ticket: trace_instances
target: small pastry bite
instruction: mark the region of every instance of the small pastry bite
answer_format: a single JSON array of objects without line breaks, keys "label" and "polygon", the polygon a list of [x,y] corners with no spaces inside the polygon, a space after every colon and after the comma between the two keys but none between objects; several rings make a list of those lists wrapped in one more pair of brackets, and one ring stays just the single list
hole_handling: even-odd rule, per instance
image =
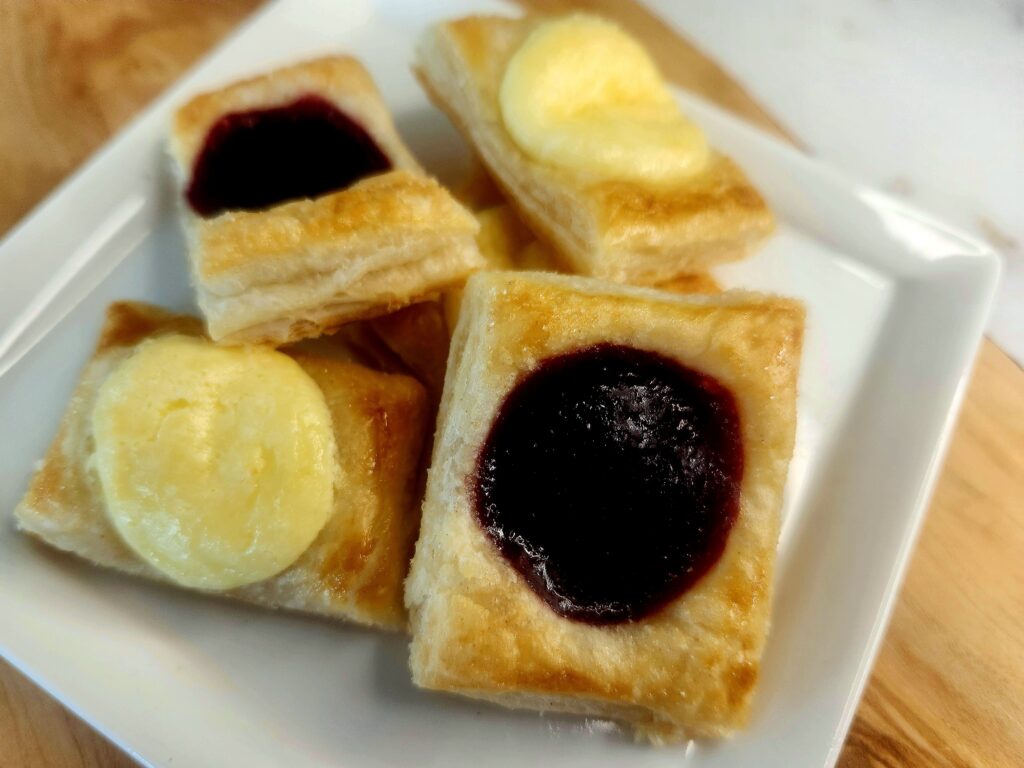
[{"label": "small pastry bite", "polygon": [[628,283],[657,284],[683,273],[702,272],[717,263],[739,259],[773,230],[773,217],[760,196],[733,161],[709,147],[701,131],[682,115],[652,61],[638,44],[610,22],[585,14],[554,19],[471,17],[437,25],[426,32],[418,47],[415,71],[431,97],[455,122],[531,229],[550,244],[575,272]]},{"label": "small pastry bite", "polygon": [[627,722],[643,737],[657,742],[727,734],[745,724],[768,627],[779,516],[796,423],[796,387],[804,314],[798,301],[743,292],[687,296],[548,273],[480,272],[469,279],[453,340],[415,556],[405,588],[412,632],[411,667],[415,684],[513,706],[594,715]]},{"label": "small pastry bite", "polygon": [[418,524],[419,463],[430,423],[425,389],[411,377],[381,373],[331,356],[305,351],[280,352],[264,347],[216,346],[203,335],[200,321],[141,304],[121,303],[110,306],[97,350],[83,372],[57,435],[14,515],[19,528],[49,544],[104,567],[267,606],[286,608],[393,628],[405,626],[402,586]]},{"label": "small pastry bite", "polygon": [[172,126],[170,148],[182,189],[184,218],[192,274],[209,334],[215,340],[280,343],[318,336],[348,321],[381,314],[428,297],[481,265],[474,241],[477,222],[445,189],[424,173],[398,136],[389,114],[367,71],[353,58],[341,56],[299,64],[198,96],[177,111]]}]

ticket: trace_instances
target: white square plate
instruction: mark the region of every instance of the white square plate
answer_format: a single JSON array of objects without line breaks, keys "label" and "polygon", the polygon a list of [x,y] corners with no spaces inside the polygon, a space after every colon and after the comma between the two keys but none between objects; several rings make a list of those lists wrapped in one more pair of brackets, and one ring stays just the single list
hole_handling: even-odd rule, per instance
[{"label": "white square plate", "polygon": [[797,448],[791,469],[779,555],[773,625],[751,727],[733,740],[659,750],[635,744],[607,723],[518,712],[415,690],[408,680],[405,639],[301,617],[263,611],[126,579],[50,552],[17,534],[6,520],[53,435],[82,363],[89,357],[106,303],[132,297],[183,310],[193,305],[162,145],[170,110],[193,91],[275,65],[328,51],[350,51],[368,64],[412,149],[443,179],[452,179],[466,162],[466,147],[445,119],[430,106],[408,71],[413,38],[434,17],[482,10],[479,4],[453,1],[439,11],[411,0],[282,0],[265,10],[102,151],[13,233],[0,249],[0,508],[0,653],[143,763],[154,766],[460,766],[464,765],[667,766],[826,766],[834,763],[859,698],[933,484],[997,281],[999,259],[985,245],[869,189],[857,186],[689,95],[679,99],[716,144],[745,167],[780,216],[780,231],[756,257],[717,272],[726,285],[766,289],[803,298],[809,307]]}]

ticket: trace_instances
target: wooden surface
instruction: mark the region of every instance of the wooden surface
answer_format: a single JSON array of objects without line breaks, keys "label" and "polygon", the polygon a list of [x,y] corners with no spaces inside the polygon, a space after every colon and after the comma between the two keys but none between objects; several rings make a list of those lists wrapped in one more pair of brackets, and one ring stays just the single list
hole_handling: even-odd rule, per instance
[{"label": "wooden surface", "polygon": [[[915,766],[939,768],[1024,765],[1024,373],[990,342],[984,343],[952,447],[881,654],[839,762],[843,768]],[[0,0],[0,178],[0,233],[6,230],[132,115],[259,4],[255,1],[142,0],[97,2]],[[0,767],[119,768],[132,762],[8,666],[0,664]],[[790,141],[796,141],[722,70],[641,6],[612,0],[523,1],[524,5],[551,8],[588,6],[612,16],[644,39],[669,77]]]}]

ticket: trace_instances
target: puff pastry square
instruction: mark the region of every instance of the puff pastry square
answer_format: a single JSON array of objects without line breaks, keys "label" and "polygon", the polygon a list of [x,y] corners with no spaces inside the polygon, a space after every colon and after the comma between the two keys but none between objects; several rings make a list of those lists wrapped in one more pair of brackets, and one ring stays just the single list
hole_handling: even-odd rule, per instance
[{"label": "puff pastry square", "polygon": [[396,132],[390,116],[369,74],[356,59],[339,55],[292,66],[197,97],[179,109],[173,120],[169,148],[183,193],[211,128],[226,115],[287,105],[311,94],[322,98],[362,127],[391,163],[392,170],[364,178],[346,188],[309,199],[292,200],[261,210],[228,210],[210,217],[199,216],[187,205],[182,206],[192,274],[209,334],[215,340],[282,343],[320,335],[350,320],[378,315],[422,299],[481,266],[474,242],[477,222],[446,190],[422,171]]},{"label": "puff pastry square", "polygon": [[[251,603],[352,620],[388,628],[403,628],[407,622],[401,592],[418,526],[421,450],[429,430],[429,406],[424,388],[409,376],[382,373],[324,354],[294,351],[289,353],[322,389],[330,411],[339,449],[340,482],[333,513],[309,549],[292,565],[274,578],[222,593]],[[107,375],[144,339],[168,333],[202,336],[202,323],[196,318],[173,314],[145,304],[117,303],[110,306],[96,351],[84,370],[55,439],[14,515],[19,528],[48,544],[105,567],[159,581],[166,578],[136,555],[120,538],[107,516],[98,477],[89,460],[95,447],[91,432],[91,412],[99,390]]]},{"label": "puff pastry square", "polygon": [[[640,736],[657,742],[726,734],[745,724],[768,628],[780,509],[795,433],[797,376],[805,312],[797,301],[743,292],[684,296],[583,278],[542,273],[482,272],[470,278],[453,340],[416,552],[405,590],[412,631],[411,666],[414,682],[425,688],[459,693],[508,705],[610,717],[631,724]],[[474,511],[473,472],[498,410],[514,384],[548,357],[607,343],[651,351],[713,377],[732,391],[739,415],[744,461],[737,514],[720,559],[698,582],[651,615],[623,623],[599,625],[563,618],[532,590],[488,538]]]},{"label": "puff pastry square", "polygon": [[626,283],[655,284],[685,273],[702,272],[716,264],[742,258],[774,229],[774,219],[762,198],[732,160],[714,151],[705,169],[684,183],[665,188],[628,181],[595,179],[537,162],[520,150],[504,127],[497,98],[507,62],[541,19],[530,17],[516,19],[480,16],[446,22],[429,29],[420,40],[414,69],[429,95],[461,131],[530,227],[569,261],[575,272]]}]

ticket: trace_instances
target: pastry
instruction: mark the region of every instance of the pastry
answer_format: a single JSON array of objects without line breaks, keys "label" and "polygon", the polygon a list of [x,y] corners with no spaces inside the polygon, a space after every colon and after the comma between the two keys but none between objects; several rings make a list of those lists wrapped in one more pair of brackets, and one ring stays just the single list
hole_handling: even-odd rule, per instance
[{"label": "pastry", "polygon": [[[480,228],[477,237],[477,244],[488,269],[521,269],[520,258],[524,250],[536,241],[533,232],[526,226],[513,207],[506,203],[485,208],[475,213]],[[549,268],[554,269],[556,265],[554,254],[548,256],[549,265],[536,267],[542,270]]]},{"label": "pastry", "polygon": [[435,407],[439,399],[443,385],[449,345],[449,328],[440,301],[426,301],[408,306],[389,314],[345,325],[332,339],[342,340],[347,349],[354,351],[358,360],[379,370],[409,374],[419,380],[426,388]]},{"label": "pastry", "polygon": [[[556,256],[553,250],[536,240],[534,235],[511,206],[506,203],[499,203],[474,212],[479,224],[476,241],[486,269],[494,270],[529,269],[545,271],[562,271],[564,266]],[[462,298],[464,281],[448,287],[443,293],[441,302],[447,326],[454,329],[457,320]]]},{"label": "pastry", "polygon": [[375,318],[365,322],[371,332],[399,357],[407,371],[422,383],[430,394],[435,405],[439,400],[443,385],[449,348],[449,329],[439,301],[429,301],[410,306],[391,314]]},{"label": "pastry", "polygon": [[420,300],[461,279],[480,264],[474,241],[477,225],[472,216],[420,168],[402,142],[368,73],[354,58],[340,56],[303,63],[196,97],[179,109],[172,124],[170,150],[181,185],[191,270],[208,331],[213,340],[280,343],[317,336],[350,320],[377,315]]},{"label": "pastry", "polygon": [[[475,213],[480,225],[477,243],[487,269],[511,269],[527,271],[546,271],[571,273],[571,269],[566,260],[550,247],[537,239],[510,205],[502,204],[483,209]],[[705,273],[680,273],[669,280],[657,283],[652,287],[676,293],[715,293],[722,290],[713,276]],[[447,290],[446,295],[457,293],[457,288]]]},{"label": "pastry", "polygon": [[469,278],[452,345],[416,551],[405,589],[412,633],[411,668],[415,684],[513,706],[595,715],[627,722],[643,737],[657,742],[727,734],[745,723],[768,627],[780,508],[796,428],[796,387],[804,314],[798,301],[744,292],[686,296],[549,273],[481,272]]},{"label": "pastry", "polygon": [[473,154],[470,158],[468,167],[464,171],[459,181],[452,186],[452,193],[461,203],[472,210],[479,210],[503,204],[505,199],[503,194],[477,155]]},{"label": "pastry", "polygon": [[683,273],[703,272],[713,265],[742,257],[773,229],[773,218],[763,200],[733,161],[708,147],[701,132],[681,115],[655,67],[640,46],[608,22],[589,16],[575,15],[558,19],[471,17],[440,24],[426,31],[418,46],[415,71],[434,102],[452,118],[531,229],[570,263],[571,271],[627,283],[657,284]]},{"label": "pastry", "polygon": [[263,347],[217,347],[204,337],[200,321],[141,304],[119,303],[110,306],[97,350],[83,372],[58,433],[14,515],[20,530],[103,567],[245,601],[394,628],[405,627],[402,587],[416,530],[420,453],[429,429],[427,396],[422,386],[410,377],[381,373],[328,355],[307,351],[279,352]]},{"label": "pastry", "polygon": [[657,289],[679,294],[713,294],[721,292],[722,288],[714,277],[707,273],[680,275],[673,279],[657,285]]},{"label": "pastry", "polygon": [[[480,227],[477,237],[477,243],[487,269],[509,269],[533,271],[572,272],[564,258],[560,258],[553,248],[536,239],[513,208],[507,204],[500,204],[475,212]],[[669,280],[653,286],[659,289],[677,293],[718,293],[721,289],[716,280],[708,273],[680,274]],[[462,299],[463,283],[448,287],[443,294],[441,302],[448,328],[455,328]]]}]

